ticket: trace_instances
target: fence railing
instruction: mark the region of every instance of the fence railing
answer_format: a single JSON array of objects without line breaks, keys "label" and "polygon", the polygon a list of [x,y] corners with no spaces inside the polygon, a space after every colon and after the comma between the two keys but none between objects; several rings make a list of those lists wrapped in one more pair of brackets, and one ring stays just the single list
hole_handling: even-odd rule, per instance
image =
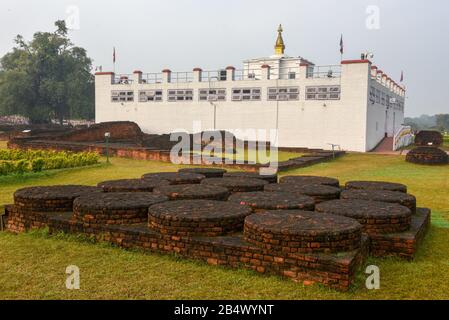
[{"label": "fence railing", "polygon": [[142,83],[146,83],[150,84],[155,83],[162,83],[162,73],[144,73],[146,74],[142,74]]},{"label": "fence railing", "polygon": [[[328,65],[326,66],[312,66],[307,68],[307,78],[341,78],[341,65]],[[294,80],[299,78],[300,71],[300,67],[284,67],[286,68],[273,69],[269,70],[269,78],[271,79]],[[245,68],[234,70],[234,81],[251,80],[262,80],[263,76],[263,68],[254,69]],[[227,78],[228,74],[227,70],[212,70],[210,71],[201,71],[200,81],[202,82],[221,81],[232,80]],[[187,72],[171,72],[169,82],[174,83],[188,83],[194,81],[194,72],[189,71]],[[141,83],[149,84],[160,83],[164,83],[164,77],[163,73],[144,73],[141,78]],[[113,84],[133,84],[133,74],[118,74],[113,79]]]},{"label": "fence railing", "polygon": [[340,78],[341,76],[341,65],[327,65],[323,66],[315,66],[308,68],[307,73],[307,78]]},{"label": "fence railing", "polygon": [[171,78],[170,82],[175,83],[179,83],[184,82],[184,83],[193,81],[193,72],[172,72],[171,74]]},{"label": "fence railing", "polygon": [[396,132],[394,135],[393,142],[393,150],[396,151],[401,148],[409,145],[413,143],[414,141],[414,136],[412,130],[410,126],[401,126]]},{"label": "fence railing", "polygon": [[133,82],[133,76],[130,74],[118,74],[120,75],[116,75],[113,79],[113,84],[132,84]]},{"label": "fence railing", "polygon": [[236,71],[235,69],[234,80],[238,81],[247,80],[261,80],[262,78],[262,73],[261,69],[237,69]]},{"label": "fence railing", "polygon": [[275,70],[270,70],[270,78],[273,79],[292,80],[299,78],[300,67],[286,67],[284,68],[279,68],[279,71]]},{"label": "fence railing", "polygon": [[202,71],[201,74],[201,80],[202,82],[221,81],[226,81],[227,79],[227,71],[225,70],[215,70],[211,71]]}]

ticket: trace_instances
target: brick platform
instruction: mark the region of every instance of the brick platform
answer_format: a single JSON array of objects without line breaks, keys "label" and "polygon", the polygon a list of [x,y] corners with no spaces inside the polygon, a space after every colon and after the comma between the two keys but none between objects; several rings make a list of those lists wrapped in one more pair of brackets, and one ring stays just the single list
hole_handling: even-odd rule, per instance
[{"label": "brick platform", "polygon": [[410,209],[413,215],[416,211],[416,198],[412,195],[399,192],[384,190],[365,190],[361,189],[357,190],[355,189],[345,190],[341,192],[341,199],[355,199],[364,200],[385,202],[392,203],[396,203],[404,206]]},{"label": "brick platform", "polygon": [[188,185],[172,185],[156,187],[152,193],[166,195],[169,199],[174,200],[211,199],[209,200],[227,200],[230,194],[227,188],[212,185],[196,184]]},{"label": "brick platform", "polygon": [[41,212],[50,211],[68,211],[72,210],[73,202],[75,198],[85,194],[98,193],[102,192],[102,189],[95,187],[75,185],[61,185],[59,186],[29,187],[17,190],[14,194],[14,201],[16,206],[21,210]]},{"label": "brick platform", "polygon": [[241,232],[243,227],[243,222],[246,216],[251,215],[251,208],[234,203],[221,201],[205,200],[185,200],[183,201],[172,201],[151,206],[149,210],[148,219],[150,229],[154,230],[162,234],[166,234],[180,236],[207,236],[211,237],[224,235],[235,232]]},{"label": "brick platform", "polygon": [[302,185],[326,185],[335,187],[339,187],[339,180],[332,178],[316,176],[284,176],[280,178],[279,183],[295,184]]},{"label": "brick platform", "polygon": [[142,175],[142,179],[155,179],[168,180],[172,185],[183,184],[197,184],[201,182],[205,177],[204,175],[195,173],[191,173],[169,172],[158,172],[156,173],[150,173]]},{"label": "brick platform", "polygon": [[[231,201],[201,200],[170,200],[162,195],[145,192],[117,192],[103,193],[100,188],[90,187],[88,194],[74,194],[73,209],[63,212],[64,206],[55,205],[55,212],[44,206],[30,206],[28,210],[23,208],[23,198],[32,198],[36,193],[35,189],[18,193],[17,203],[5,206],[8,231],[21,232],[33,229],[48,227],[51,233],[63,232],[82,234],[126,248],[134,248],[163,253],[175,253],[184,257],[203,260],[212,265],[222,265],[238,268],[247,268],[262,273],[281,275],[297,281],[317,282],[339,290],[348,290],[359,267],[364,261],[370,250],[374,256],[396,256],[407,259],[413,258],[430,222],[430,210],[420,208],[411,217],[410,228],[402,232],[387,233],[367,232],[357,220],[345,216],[293,209],[266,211],[261,209],[256,214],[246,202],[257,207],[269,207],[280,202],[284,208],[298,201],[305,206],[313,204],[310,198],[306,203],[301,200],[306,198],[296,191],[300,188],[333,197],[338,196],[341,189],[325,185],[271,184],[259,179],[227,178],[210,178],[203,181],[230,180],[239,180],[237,187],[255,187],[248,180],[255,182],[258,187],[287,190],[286,194],[279,195],[275,192],[270,192],[268,204],[263,204],[264,198],[259,198],[264,192],[250,192],[233,195]],[[383,217],[380,207],[388,211],[391,225],[400,220],[400,212],[390,209],[398,205],[383,203],[373,211],[373,201],[364,201],[369,203],[369,214],[376,211],[375,218]],[[199,190],[204,187],[217,188],[216,184],[204,184],[160,186],[160,188],[172,187],[181,190]],[[392,191],[368,190],[371,193]],[[346,190],[345,192],[358,192],[367,190]],[[409,195],[399,192],[391,192],[405,196]],[[348,214],[354,215],[347,206]],[[356,212],[364,211],[358,206]],[[56,187],[49,190],[62,190]],[[231,189],[237,185],[230,184]]]},{"label": "brick platform", "polygon": [[82,223],[87,226],[115,224],[133,224],[147,221],[148,217],[148,209],[151,205],[169,200],[164,195],[157,195],[145,192],[114,192],[112,193],[107,193],[84,195],[76,198],[73,204],[73,219]]},{"label": "brick platform", "polygon": [[360,248],[356,250],[334,254],[314,253],[274,253],[263,249],[246,242],[241,234],[217,237],[187,237],[167,235],[163,235],[148,228],[145,224],[131,225],[111,225],[94,227],[87,230],[81,224],[71,220],[71,213],[61,213],[49,218],[50,232],[83,233],[128,249],[137,248],[153,252],[172,253],[185,257],[204,261],[211,265],[219,265],[237,268],[244,268],[253,270],[259,273],[279,275],[298,281],[316,282],[335,289],[343,291],[348,290],[358,269],[365,260],[369,249],[369,240],[363,236],[360,244]]},{"label": "brick platform", "polygon": [[413,149],[407,153],[406,157],[406,161],[411,163],[429,165],[434,165],[449,164],[449,155],[444,151],[436,147],[430,146],[421,146]]},{"label": "brick platform", "polygon": [[275,174],[262,175],[262,174],[255,172],[247,172],[242,171],[238,172],[232,172],[226,173],[222,176],[226,177],[230,177],[247,178],[255,178],[264,180],[268,182],[269,183],[277,183],[278,176]]},{"label": "brick platform", "polygon": [[409,230],[401,233],[394,233],[370,235],[370,251],[372,256],[380,257],[393,256],[408,260],[412,260],[414,258],[419,246],[428,230],[430,226],[431,218],[431,213],[429,209],[423,208],[417,208],[417,212],[411,218],[411,225]]},{"label": "brick platform", "polygon": [[363,231],[370,235],[374,234],[385,233],[403,232],[410,228],[411,218],[411,212],[408,208],[398,204],[373,201],[359,200],[350,200],[343,199],[324,202],[317,205],[315,209],[317,212],[341,215],[355,219],[363,226]]},{"label": "brick platform", "polygon": [[227,188],[231,193],[242,192],[261,191],[265,188],[263,187],[269,183],[260,179],[249,178],[227,177],[223,178],[208,178],[203,180],[200,184],[219,186]]},{"label": "brick platform", "polygon": [[229,201],[249,206],[255,211],[259,211],[263,209],[270,210],[274,210],[281,209],[286,210],[299,209],[309,211],[313,211],[315,206],[315,202],[313,198],[308,196],[289,193],[281,192],[266,192],[260,191],[258,192],[250,192],[236,193],[230,196]]},{"label": "brick platform", "polygon": [[270,184],[265,186],[264,190],[268,192],[278,192],[293,193],[305,195],[312,197],[315,201],[315,203],[318,203],[339,198],[341,190],[339,188],[333,187],[326,185],[309,185],[291,184],[283,183],[281,184]]},{"label": "brick platform", "polygon": [[425,130],[421,130],[415,135],[414,144],[420,146],[426,146],[430,143],[434,146],[439,146],[443,144],[443,136],[439,131]]},{"label": "brick platform", "polygon": [[147,178],[149,179],[126,179],[112,180],[100,182],[97,186],[101,188],[106,192],[152,192],[154,188],[160,186],[168,185],[171,183],[167,180],[155,179]]},{"label": "brick platform", "polygon": [[203,175],[207,178],[221,178],[227,171],[228,170],[217,168],[182,168],[184,169],[179,169],[178,172],[183,173],[194,173]]},{"label": "brick platform", "polygon": [[259,247],[276,252],[293,253],[314,253],[318,252],[333,253],[355,250],[359,248],[361,240],[361,233],[362,227],[356,220],[336,215],[297,210],[275,210],[251,215],[245,219],[244,232],[245,240]]},{"label": "brick platform", "polygon": [[407,193],[407,188],[405,185],[397,183],[386,182],[382,181],[349,181],[344,185],[348,189],[358,189],[373,190],[371,189],[377,190],[381,190],[396,191],[400,192]]}]

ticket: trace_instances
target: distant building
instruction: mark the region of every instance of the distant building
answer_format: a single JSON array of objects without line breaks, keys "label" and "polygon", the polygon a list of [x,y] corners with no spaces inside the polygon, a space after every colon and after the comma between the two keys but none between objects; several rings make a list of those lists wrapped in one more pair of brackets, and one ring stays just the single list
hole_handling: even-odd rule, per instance
[{"label": "distant building", "polygon": [[194,68],[192,72],[172,72],[166,69],[159,73],[143,73],[137,70],[131,75],[117,75],[111,72],[99,72],[95,74],[96,104],[96,122],[124,120],[134,121],[147,133],[168,133],[182,129],[192,133],[196,130],[194,124],[200,121],[202,130],[215,129],[231,130],[259,129],[278,129],[277,144],[281,147],[331,148],[329,144],[337,144],[344,150],[365,152],[371,150],[386,137],[393,137],[403,124],[405,90],[368,60],[344,60],[339,65],[319,66],[301,57],[290,57],[284,54],[285,46],[282,37],[282,29],[280,25],[273,56],[244,60],[242,69],[235,69],[232,65],[217,71],[204,71],[200,68]]}]

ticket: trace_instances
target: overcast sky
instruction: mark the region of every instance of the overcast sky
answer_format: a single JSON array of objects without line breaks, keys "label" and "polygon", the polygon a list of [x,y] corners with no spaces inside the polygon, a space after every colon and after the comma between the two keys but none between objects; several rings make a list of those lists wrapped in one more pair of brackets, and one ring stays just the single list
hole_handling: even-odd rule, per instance
[{"label": "overcast sky", "polygon": [[212,70],[231,65],[239,67],[244,59],[272,55],[278,23],[283,23],[286,54],[293,56],[302,56],[318,65],[337,64],[340,59],[339,49],[340,33],[344,36],[345,59],[358,59],[361,52],[369,51],[374,53],[373,63],[398,82],[403,69],[407,89],[406,116],[417,116],[422,114],[449,113],[449,1],[445,0],[282,0],[271,1],[261,0],[129,0],[125,1],[107,0],[41,0],[37,1],[11,0],[0,0],[0,56],[12,49],[14,37],[19,33],[29,40],[35,31],[52,31],[55,19],[68,19],[74,29],[69,32],[74,44],[86,48],[95,65],[102,65],[104,71],[112,69],[112,47],[116,46],[116,72],[129,73],[136,69],[146,72],[158,72],[167,67],[174,71],[190,71],[194,67]]}]

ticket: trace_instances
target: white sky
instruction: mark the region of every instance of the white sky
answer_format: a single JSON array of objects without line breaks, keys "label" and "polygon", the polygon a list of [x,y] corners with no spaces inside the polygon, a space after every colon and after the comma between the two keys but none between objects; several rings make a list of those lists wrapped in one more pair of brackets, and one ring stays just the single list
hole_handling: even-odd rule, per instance
[{"label": "white sky", "polygon": [[[112,46],[116,47],[117,62],[116,71],[120,73],[130,73],[136,69],[146,72],[158,72],[167,67],[174,71],[190,71],[194,67],[201,67],[205,70],[213,70],[230,65],[239,67],[244,59],[272,55],[276,34],[278,23],[283,25],[287,55],[305,57],[318,65],[337,64],[340,58],[339,51],[340,34],[344,33],[345,59],[358,59],[361,52],[370,51],[375,55],[373,62],[393,79],[399,81],[401,70],[404,70],[407,91],[406,116],[416,116],[422,114],[449,113],[449,1],[443,0],[274,0],[129,0],[125,1],[109,0],[28,0],[0,0],[0,56],[12,49],[14,37],[19,33],[29,40],[35,31],[51,31],[55,20],[68,18],[70,6],[75,6],[79,12],[79,29],[70,31],[70,36],[75,44],[86,48],[95,65],[102,65],[104,71],[112,69]],[[367,7],[373,5],[379,8],[379,29],[368,29],[366,23],[368,16]]]}]

